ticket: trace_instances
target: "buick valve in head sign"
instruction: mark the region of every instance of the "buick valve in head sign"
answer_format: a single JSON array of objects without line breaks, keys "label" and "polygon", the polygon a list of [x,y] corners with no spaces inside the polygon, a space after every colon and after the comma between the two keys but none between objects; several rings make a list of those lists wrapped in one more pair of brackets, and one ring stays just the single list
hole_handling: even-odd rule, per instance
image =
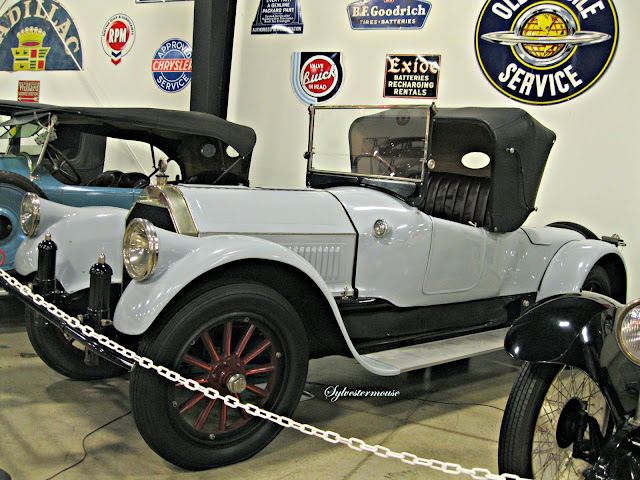
[{"label": "buick valve in head sign", "polygon": [[10,4],[0,19],[0,70],[9,71],[81,70],[83,63],[82,48],[79,33],[74,21],[60,2],[53,0],[43,0],[39,1],[23,0]]},{"label": "buick valve in head sign", "polygon": [[326,102],[336,95],[342,85],[344,76],[340,52],[294,52],[292,58],[292,85],[294,92],[300,101],[306,104],[314,104]]},{"label": "buick valve in head sign", "polygon": [[554,104],[574,98],[589,89],[603,74],[613,58],[618,41],[619,28],[616,11],[612,0],[572,0],[550,1],[515,0],[487,0],[478,19],[475,37],[476,51],[479,64],[490,82],[502,93],[520,102],[532,104]]}]

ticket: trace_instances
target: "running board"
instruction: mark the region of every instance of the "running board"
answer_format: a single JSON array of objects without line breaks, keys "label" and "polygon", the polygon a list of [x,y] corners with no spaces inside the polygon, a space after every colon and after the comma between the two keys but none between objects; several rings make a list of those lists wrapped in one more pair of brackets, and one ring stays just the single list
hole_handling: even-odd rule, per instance
[{"label": "running board", "polygon": [[374,368],[377,374],[390,375],[397,375],[404,372],[433,366],[503,349],[505,336],[509,328],[494,330],[416,345],[362,355],[361,359],[365,365]]}]

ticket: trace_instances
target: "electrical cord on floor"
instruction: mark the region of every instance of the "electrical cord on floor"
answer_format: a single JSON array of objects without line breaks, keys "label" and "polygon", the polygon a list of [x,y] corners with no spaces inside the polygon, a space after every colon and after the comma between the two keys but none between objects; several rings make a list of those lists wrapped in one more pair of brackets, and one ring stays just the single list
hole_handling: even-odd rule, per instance
[{"label": "electrical cord on floor", "polygon": [[[504,413],[504,409],[492,405],[479,403],[467,402],[454,402],[440,401],[427,399],[416,397],[409,397],[405,400],[415,400],[427,403],[431,403],[447,405],[464,406],[475,406],[491,408],[495,409]],[[305,382],[309,385],[314,385],[324,387],[332,387],[332,385],[325,384],[316,382]],[[359,390],[364,390],[363,388]]]},{"label": "electrical cord on floor", "polygon": [[51,480],[61,474],[76,467],[86,459],[88,455],[85,445],[86,440],[93,434],[115,422],[131,414],[131,411],[129,411],[111,420],[92,431],[85,436],[82,441],[82,446],[84,454],[82,458],[74,464],[67,467],[59,471],[53,475],[47,478],[46,480]]}]

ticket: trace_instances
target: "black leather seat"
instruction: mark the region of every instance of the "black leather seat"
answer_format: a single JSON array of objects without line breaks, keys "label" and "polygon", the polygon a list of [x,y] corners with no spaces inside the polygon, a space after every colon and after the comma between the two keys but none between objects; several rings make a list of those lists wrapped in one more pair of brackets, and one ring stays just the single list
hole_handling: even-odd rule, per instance
[{"label": "black leather seat", "polygon": [[105,187],[115,187],[118,183],[123,174],[123,171],[113,170],[109,170],[101,173],[93,180],[89,182],[88,186]]},{"label": "black leather seat", "polygon": [[427,191],[424,205],[422,210],[429,215],[464,224],[472,223],[480,227],[491,228],[491,223],[488,213],[488,202],[490,187],[490,178],[484,177],[477,177],[437,172],[429,172],[427,183]]},{"label": "black leather seat", "polygon": [[135,172],[123,173],[122,171],[114,170],[109,170],[99,174],[95,179],[89,182],[88,186],[105,187],[132,188],[142,189],[149,185],[150,183],[149,177],[143,173],[139,172]]},{"label": "black leather seat", "polygon": [[122,188],[133,188],[142,189],[149,185],[150,183],[149,177],[143,173],[139,172],[129,172],[121,175],[120,179],[118,181],[116,186]]}]

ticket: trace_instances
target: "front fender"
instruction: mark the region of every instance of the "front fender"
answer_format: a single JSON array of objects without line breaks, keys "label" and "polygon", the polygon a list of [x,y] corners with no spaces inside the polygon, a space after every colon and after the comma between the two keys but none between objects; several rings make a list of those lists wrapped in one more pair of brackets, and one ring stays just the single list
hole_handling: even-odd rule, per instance
[{"label": "front fender", "polygon": [[132,281],[123,292],[114,313],[113,323],[116,330],[129,335],[138,335],[144,333],[168,304],[190,283],[202,275],[224,265],[237,261],[250,259],[274,261],[294,267],[311,279],[318,287],[331,309],[347,345],[355,359],[367,369],[379,375],[391,375],[385,366],[360,356],[350,339],[333,295],[320,274],[303,258],[289,249],[278,244],[251,236],[229,235],[217,235],[201,238],[190,237],[163,230],[158,230],[160,249],[157,269],[153,276],[143,281]]},{"label": "front fender", "polygon": [[579,292],[593,266],[606,255],[612,254],[618,257],[624,266],[624,260],[620,252],[614,245],[598,240],[581,240],[567,243],[557,251],[550,263],[542,279],[536,300],[540,301],[560,293]]},{"label": "front fender", "polygon": [[38,246],[47,232],[51,232],[51,237],[58,247],[56,259],[56,277],[66,292],[72,293],[89,287],[89,270],[97,261],[100,253],[104,253],[107,261],[113,270],[112,283],[122,282],[122,254],[121,247],[125,226],[125,221],[128,210],[114,207],[70,207],[41,199],[41,219],[38,236],[25,238],[16,252],[15,268],[18,273],[25,276],[37,272]]},{"label": "front fender", "polygon": [[531,362],[556,362],[563,363],[568,362],[578,348],[577,357],[584,357],[581,347],[589,340],[581,338],[584,328],[589,322],[599,320],[602,313],[611,311],[620,304],[607,297],[587,292],[578,294],[569,294],[556,296],[539,303],[516,320],[505,337],[505,350],[514,358]]}]

